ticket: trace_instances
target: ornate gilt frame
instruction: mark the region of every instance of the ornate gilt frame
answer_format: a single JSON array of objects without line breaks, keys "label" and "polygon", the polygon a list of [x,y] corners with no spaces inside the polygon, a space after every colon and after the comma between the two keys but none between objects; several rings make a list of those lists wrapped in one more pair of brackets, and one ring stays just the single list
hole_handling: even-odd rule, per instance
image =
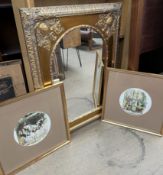
[{"label": "ornate gilt frame", "polygon": [[[88,26],[93,28],[100,33],[104,41],[104,59],[107,60],[108,58],[108,44],[110,36],[112,35],[116,36],[113,44],[117,45],[117,38],[119,26],[119,22],[121,7],[121,3],[107,3],[103,4],[77,5],[64,6],[42,7],[24,8],[20,9],[21,18],[22,20],[28,53],[32,74],[35,89],[38,89],[48,85],[52,84],[51,74],[52,76],[52,65],[51,60],[54,55],[54,51],[57,45],[63,36],[70,31],[80,26]],[[116,64],[116,45],[113,52],[114,58],[110,59],[112,61],[112,65]]]},{"label": "ornate gilt frame", "polygon": [[[76,5],[43,7],[23,8],[20,9],[20,13],[26,42],[26,45],[28,53],[28,57],[30,64],[34,87],[35,89],[39,89],[47,86],[52,85],[52,78],[53,74],[52,69],[52,60],[55,56],[55,50],[57,45],[66,34],[76,28],[83,27],[91,27],[100,34],[103,40],[103,58],[105,65],[105,67],[110,66],[115,67],[119,61],[117,59],[117,45],[119,30],[119,24],[121,9],[121,3],[104,3],[102,4]],[[71,130],[77,126],[81,125],[81,123],[85,123],[85,121],[89,121],[100,116],[101,112],[101,106],[92,111],[79,117],[77,120],[70,122],[70,126]]]}]

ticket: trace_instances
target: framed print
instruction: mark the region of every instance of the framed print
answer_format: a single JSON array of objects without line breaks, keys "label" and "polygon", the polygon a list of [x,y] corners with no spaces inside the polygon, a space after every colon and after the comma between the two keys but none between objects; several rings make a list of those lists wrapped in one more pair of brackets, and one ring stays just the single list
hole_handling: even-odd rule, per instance
[{"label": "framed print", "polygon": [[15,93],[13,84],[12,77],[8,76],[0,76],[0,102],[1,102],[8,99],[15,97]]},{"label": "framed print", "polygon": [[68,143],[70,139],[68,127],[67,116],[63,83],[60,83],[36,92],[32,93],[13,99],[6,101],[0,105],[0,161],[2,165],[4,172],[8,175],[13,174],[43,157],[49,154],[60,147]]},{"label": "framed print", "polygon": [[93,94],[94,102],[96,107],[99,106],[100,106],[101,102],[101,98],[102,82],[103,74],[104,66],[101,54],[103,53],[99,54],[101,53],[97,51],[96,53],[96,57],[95,70],[94,75],[93,90]]},{"label": "framed print", "polygon": [[13,85],[14,91],[16,97],[23,95],[27,94],[26,93],[26,89],[23,75],[22,70],[21,60],[14,60],[10,61],[0,62],[0,76],[6,76],[11,77]]},{"label": "framed print", "polygon": [[163,76],[159,75],[144,73],[115,69],[111,68],[107,68],[106,73],[105,81],[104,99],[103,103],[104,107],[103,114],[103,121],[139,130],[144,131],[155,134],[160,135],[162,134],[163,119],[162,114],[163,95],[162,91],[163,87]]}]

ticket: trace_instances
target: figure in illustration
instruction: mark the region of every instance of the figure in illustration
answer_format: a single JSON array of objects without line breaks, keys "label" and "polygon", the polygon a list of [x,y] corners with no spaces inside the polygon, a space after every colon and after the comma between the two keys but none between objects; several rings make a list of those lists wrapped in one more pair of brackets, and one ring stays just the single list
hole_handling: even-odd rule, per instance
[{"label": "figure in illustration", "polygon": [[14,134],[15,140],[16,140],[18,144],[25,146],[29,146],[34,145],[38,143],[44,139],[47,135],[50,129],[50,124],[51,126],[50,119],[47,114],[46,114],[42,112],[35,112],[33,113],[29,113],[22,118],[18,123],[17,127],[15,129]]},{"label": "figure in illustration", "polygon": [[152,104],[150,96],[144,91],[140,89],[134,88],[130,88],[132,89],[129,89],[122,93],[121,97],[120,98],[120,103],[121,107],[124,111],[133,115],[142,115],[146,112],[151,108],[151,102]]}]

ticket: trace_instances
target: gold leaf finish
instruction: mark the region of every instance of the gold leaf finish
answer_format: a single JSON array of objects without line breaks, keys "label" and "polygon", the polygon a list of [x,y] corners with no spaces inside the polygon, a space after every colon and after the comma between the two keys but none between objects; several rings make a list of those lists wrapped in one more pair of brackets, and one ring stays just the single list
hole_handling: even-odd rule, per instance
[{"label": "gold leaf finish", "polygon": [[[95,4],[79,5],[57,6],[44,7],[24,8],[20,9],[21,16],[23,25],[30,64],[31,67],[33,80],[35,90],[52,84],[52,79],[53,75],[52,66],[54,61],[55,53],[54,54],[57,45],[64,36],[70,31],[78,27],[87,27],[91,28],[100,33],[104,43],[103,51],[104,55],[103,57],[105,61],[106,65],[108,65],[108,61],[116,64],[117,60],[116,51],[117,53],[117,44],[119,24],[119,20],[121,8],[121,3],[106,3],[102,4]],[[113,51],[113,57],[108,59],[109,39],[112,35],[115,35],[113,44],[115,45]]]}]

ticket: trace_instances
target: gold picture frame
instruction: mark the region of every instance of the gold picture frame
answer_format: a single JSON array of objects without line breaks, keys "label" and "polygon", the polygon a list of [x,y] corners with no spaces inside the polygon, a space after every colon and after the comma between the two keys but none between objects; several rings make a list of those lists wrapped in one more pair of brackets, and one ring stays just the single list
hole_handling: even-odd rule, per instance
[{"label": "gold picture frame", "polygon": [[[72,5],[62,6],[39,7],[27,8],[20,8],[20,14],[26,42],[26,45],[28,53],[28,57],[31,69],[32,78],[33,78],[34,89],[39,89],[47,86],[52,85],[52,81],[53,73],[52,64],[54,59],[57,60],[55,53],[57,46],[60,42],[63,37],[68,33],[73,30],[82,27],[87,27],[91,28],[100,34],[103,41],[103,52],[104,66],[107,66],[111,59],[112,67],[116,65],[118,61],[116,51],[118,47],[117,43],[119,30],[119,24],[121,12],[122,3],[105,3],[101,4]],[[99,116],[101,113],[101,107],[100,107],[88,113],[84,114],[77,119],[69,123],[72,129],[77,126],[85,123],[91,120],[96,117],[95,113]],[[110,38],[114,38],[113,44],[115,45],[114,47],[110,46]],[[111,58],[108,55],[108,51],[113,53]]]},{"label": "gold picture frame", "polygon": [[61,147],[70,142],[70,136],[66,110],[65,97],[63,83],[59,83],[57,84],[43,89],[17,98],[6,101],[0,105],[0,120],[1,125],[0,130],[1,134],[0,155],[0,161],[2,165],[5,174],[10,175],[14,174],[33,163],[48,155],[56,150]]},{"label": "gold picture frame", "polygon": [[160,75],[130,71],[111,68],[106,68],[105,86],[104,90],[103,109],[102,120],[105,122],[125,127],[134,129],[152,134],[161,136],[162,134],[163,125],[162,112],[161,114],[163,96],[161,90],[163,87],[163,77]]},{"label": "gold picture frame", "polygon": [[[121,10],[121,3],[105,3],[101,4],[73,5],[61,6],[40,7],[26,8],[21,8],[20,12],[26,43],[28,54],[28,58],[30,63],[32,76],[35,90],[52,84],[53,71],[52,70],[52,61],[55,56],[55,52],[57,45],[64,36],[69,32],[77,28],[82,27],[89,27],[93,29],[98,32],[101,36],[104,44],[103,48],[105,53],[103,57],[105,60],[105,64],[107,64],[108,56],[109,39],[112,35],[116,36],[113,44],[115,44],[114,50],[111,52],[116,53],[117,48],[117,44],[119,28],[119,22]],[[116,66],[117,59],[117,55],[113,53],[113,58],[109,58]]]},{"label": "gold picture frame", "polygon": [[[103,41],[103,52],[104,65],[107,66],[109,65],[115,67],[119,61],[116,53],[118,46],[119,20],[120,22],[121,9],[122,3],[104,3],[100,4],[92,4],[78,5],[56,6],[44,7],[22,8],[20,10],[20,14],[22,22],[25,38],[29,61],[31,69],[32,78],[33,78],[34,89],[39,89],[53,84],[52,80],[53,74],[52,64],[54,59],[57,65],[57,61],[55,52],[58,45],[64,36],[75,29],[82,27],[88,27],[99,33]],[[77,119],[71,122],[70,123],[71,128],[91,120],[96,117],[94,114],[98,113],[98,115],[102,113],[100,108],[96,108],[95,110],[88,113],[84,114]],[[111,56],[107,53],[112,53]],[[114,47],[111,46],[113,43]]]}]

